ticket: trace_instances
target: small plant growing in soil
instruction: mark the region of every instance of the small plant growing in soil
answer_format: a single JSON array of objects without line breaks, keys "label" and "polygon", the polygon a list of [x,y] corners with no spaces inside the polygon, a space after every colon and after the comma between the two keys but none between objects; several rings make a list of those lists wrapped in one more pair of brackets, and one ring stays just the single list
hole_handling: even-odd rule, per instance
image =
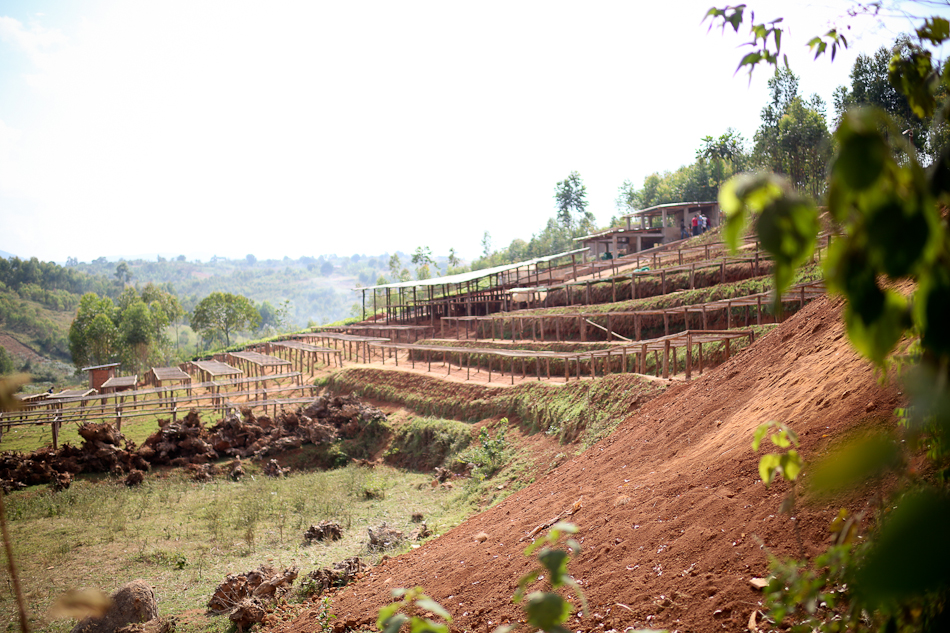
[{"label": "small plant growing in soil", "polygon": [[[539,566],[521,578],[513,598],[514,603],[525,602],[524,607],[529,624],[549,633],[570,633],[563,625],[574,611],[574,606],[555,591],[565,586],[573,589],[582,605],[582,611],[586,616],[587,608],[586,599],[578,584],[571,578],[567,571],[567,564],[571,555],[577,555],[580,551],[580,544],[571,537],[566,540],[566,551],[558,546],[562,536],[573,534],[578,531],[575,525],[564,522],[554,524],[544,537],[537,540],[526,548],[525,555],[529,556],[539,548],[538,558]],[[540,579],[545,578],[545,573],[551,590],[546,592],[536,591],[526,594],[528,587]],[[515,625],[497,628],[495,633],[506,633],[513,629]]]},{"label": "small plant growing in soil", "polygon": [[[409,589],[393,589],[393,598],[401,599],[380,609],[376,625],[378,630],[384,633],[397,633],[408,621],[411,633],[449,633],[448,623],[452,622],[452,617],[440,604],[424,594],[421,586]],[[445,622],[437,622],[430,618],[420,614],[432,614],[441,618]]]}]

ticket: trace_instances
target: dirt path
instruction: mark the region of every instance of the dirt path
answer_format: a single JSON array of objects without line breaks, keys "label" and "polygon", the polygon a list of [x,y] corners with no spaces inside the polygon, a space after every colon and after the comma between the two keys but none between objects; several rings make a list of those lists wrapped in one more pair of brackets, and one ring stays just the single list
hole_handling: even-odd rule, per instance
[{"label": "dirt path", "polygon": [[[579,526],[583,552],[569,567],[588,595],[592,616],[569,621],[572,631],[621,630],[631,626],[684,631],[744,630],[751,613],[761,607],[761,595],[748,581],[766,573],[766,549],[779,556],[799,555],[792,523],[778,508],[788,488],[783,482],[766,489],[757,477],[758,456],[750,450],[751,434],[758,424],[771,420],[787,421],[799,432],[806,461],[826,448],[831,439],[869,420],[885,420],[901,399],[895,386],[880,387],[871,366],[852,351],[844,334],[837,302],[818,299],[740,355],[691,383],[680,383],[647,404],[606,439],[509,498],[426,545],[376,567],[364,580],[333,595],[333,611],[345,622],[364,625],[375,621],[378,608],[391,600],[391,588],[421,585],[453,614],[457,630],[490,632],[499,624],[521,618],[521,610],[510,602],[518,579],[534,564],[522,554],[532,531],[580,503],[581,509],[570,519]],[[827,527],[838,506],[812,504],[802,508],[796,518],[810,556],[827,542]],[[313,630],[311,613],[280,630],[295,633]],[[860,510],[870,494],[848,503],[851,510]],[[490,538],[481,544],[473,537],[483,530]]]}]

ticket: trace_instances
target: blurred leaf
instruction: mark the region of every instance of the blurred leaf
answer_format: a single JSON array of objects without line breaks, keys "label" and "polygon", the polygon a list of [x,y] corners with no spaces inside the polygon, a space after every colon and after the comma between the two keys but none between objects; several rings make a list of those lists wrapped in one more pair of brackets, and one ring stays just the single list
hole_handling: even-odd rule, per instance
[{"label": "blurred leaf", "polygon": [[22,385],[27,384],[30,380],[29,374],[18,374],[16,375],[0,377],[0,411],[6,412],[19,410],[23,404],[14,395]]},{"label": "blurred leaf", "polygon": [[928,118],[932,116],[936,107],[936,98],[934,93],[938,85],[936,74],[933,69],[931,52],[913,46],[906,56],[895,55],[891,60],[888,67],[888,78],[893,87],[904,95],[914,114],[921,118]]},{"label": "blurred leaf", "polygon": [[550,549],[541,552],[538,558],[540,563],[548,570],[551,586],[557,588],[563,584],[563,579],[567,574],[567,563],[569,556],[567,552],[559,549]]},{"label": "blurred leaf", "polygon": [[849,441],[833,448],[828,455],[817,462],[810,470],[809,487],[819,494],[830,494],[857,486],[898,466],[900,462],[900,453],[898,445],[893,438],[882,433],[876,433]]},{"label": "blurred leaf", "polygon": [[759,425],[754,432],[752,447],[753,451],[758,451],[762,440],[768,432],[771,427],[772,423],[770,422],[768,423],[764,423]]},{"label": "blurred leaf", "polygon": [[401,613],[396,613],[384,619],[380,617],[377,622],[377,628],[384,633],[398,633],[403,624],[405,624],[409,619],[409,617]]},{"label": "blurred leaf", "polygon": [[450,622],[452,621],[452,617],[447,610],[434,600],[426,596],[424,596],[416,601],[416,605],[423,610],[429,611]]},{"label": "blurred leaf", "polygon": [[451,633],[448,624],[443,623],[439,623],[427,618],[411,617],[410,633]]},{"label": "blurred leaf", "polygon": [[87,617],[99,618],[105,615],[112,604],[112,600],[104,593],[95,589],[69,589],[58,597],[48,611],[48,617],[53,620],[72,618],[81,620]]},{"label": "blurred leaf", "polygon": [[839,147],[832,165],[832,178],[842,180],[845,185],[857,191],[865,190],[875,183],[884,171],[886,165],[892,161],[886,141],[878,129],[882,122],[880,113],[868,108],[854,108],[845,114],[835,134]]},{"label": "blurred leaf", "polygon": [[761,457],[759,463],[759,473],[762,480],[767,487],[770,485],[776,473],[780,466],[780,455],[776,454],[766,454]]},{"label": "blurred leaf", "polygon": [[938,17],[930,17],[925,20],[924,26],[916,30],[918,37],[922,40],[928,40],[937,46],[950,38],[950,21],[944,18]]},{"label": "blurred leaf", "polygon": [[793,449],[780,456],[779,464],[783,475],[788,481],[792,481],[796,480],[801,471],[803,464],[799,454],[796,450]]},{"label": "blurred leaf", "polygon": [[945,264],[934,266],[926,274],[921,276],[920,284],[916,294],[914,306],[921,335],[921,344],[926,348],[943,355],[950,354],[950,266]]},{"label": "blurred leaf", "polygon": [[525,607],[528,623],[545,631],[549,631],[559,626],[569,617],[572,610],[572,605],[557,594],[549,592],[533,592],[527,596]]},{"label": "blurred leaf", "polygon": [[946,589],[950,583],[950,541],[947,537],[947,527],[950,523],[950,499],[946,493],[932,488],[906,494],[885,518],[882,526],[865,558],[855,574],[853,590],[874,605],[919,596]]},{"label": "blurred leaf", "polygon": [[902,295],[890,290],[882,293],[883,303],[880,312],[868,319],[855,311],[855,304],[849,303],[845,311],[845,320],[849,338],[857,350],[879,366],[883,365],[884,361],[904,334],[905,329],[911,326],[910,312],[907,300]]}]

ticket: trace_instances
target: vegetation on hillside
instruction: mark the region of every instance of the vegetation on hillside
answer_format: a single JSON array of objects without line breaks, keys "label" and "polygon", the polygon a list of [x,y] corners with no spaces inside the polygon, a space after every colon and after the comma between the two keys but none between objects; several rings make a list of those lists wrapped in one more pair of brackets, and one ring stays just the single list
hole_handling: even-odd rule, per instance
[{"label": "vegetation on hillside", "polygon": [[[900,374],[911,397],[911,408],[901,413],[901,427],[873,433],[844,443],[817,464],[804,464],[813,494],[833,494],[895,474],[897,484],[881,491],[880,511],[868,535],[859,535],[860,519],[842,511],[831,525],[832,545],[814,560],[774,561],[766,595],[772,621],[796,631],[945,631],[950,621],[950,585],[946,571],[950,554],[945,525],[950,517],[950,350],[950,248],[946,212],[950,197],[950,147],[942,142],[942,129],[950,112],[950,65],[935,61],[931,50],[950,40],[950,21],[936,15],[923,20],[913,38],[901,37],[891,53],[859,58],[852,72],[852,89],[839,90],[837,101],[841,108],[825,198],[835,234],[823,267],[829,290],[844,296],[847,333],[855,348],[882,369]],[[725,185],[719,197],[728,221],[725,234],[735,246],[746,222],[754,221],[762,244],[774,256],[776,288],[788,286],[795,268],[811,257],[819,230],[818,209],[797,180],[770,173],[740,175]],[[781,422],[771,439],[781,452],[765,454],[759,465],[766,483],[777,475],[796,482],[803,464],[796,450],[795,433]],[[752,52],[741,60],[739,68],[778,63],[781,46],[780,21],[752,25]],[[737,31],[745,18],[745,5],[709,10],[712,19]],[[848,43],[834,30],[809,42],[818,54]],[[909,352],[895,359],[890,356],[904,340],[913,341]],[[764,425],[755,436],[754,449],[770,430]],[[795,503],[795,487],[783,506],[791,513]],[[883,88],[883,61],[886,55],[889,89]],[[930,463],[924,468],[914,461],[924,454]]]}]

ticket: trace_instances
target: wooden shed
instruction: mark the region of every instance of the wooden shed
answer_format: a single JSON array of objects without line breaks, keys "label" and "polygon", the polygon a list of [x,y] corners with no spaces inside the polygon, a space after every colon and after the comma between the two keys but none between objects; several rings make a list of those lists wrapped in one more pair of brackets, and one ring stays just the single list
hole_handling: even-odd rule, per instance
[{"label": "wooden shed", "polygon": [[112,363],[102,365],[86,367],[81,370],[89,373],[89,388],[100,392],[104,383],[115,377],[119,363]]}]

